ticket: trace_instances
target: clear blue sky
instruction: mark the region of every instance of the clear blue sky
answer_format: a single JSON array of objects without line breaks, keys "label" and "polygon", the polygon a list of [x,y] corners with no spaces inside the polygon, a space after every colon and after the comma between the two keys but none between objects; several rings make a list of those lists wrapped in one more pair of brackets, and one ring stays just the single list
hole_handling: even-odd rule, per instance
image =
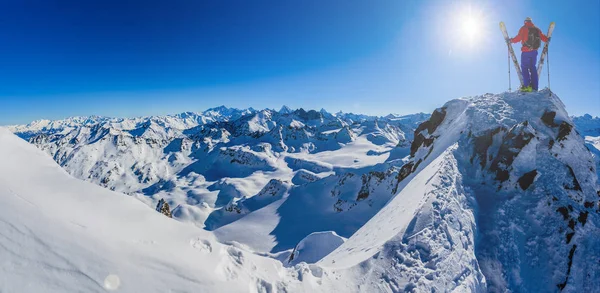
[{"label": "clear blue sky", "polygon": [[[413,0],[365,1],[341,0],[265,1],[259,0],[171,1],[62,1],[32,0],[28,1],[1,1],[0,9],[0,124],[26,123],[40,118],[53,119],[76,115],[136,116],[196,111],[223,104],[231,107],[278,108],[284,104],[294,108],[301,107],[373,114],[428,112],[457,97],[505,91],[508,87],[506,47],[498,28],[498,21],[505,20],[511,36],[515,35],[527,15],[545,32],[551,20],[557,23],[550,49],[551,87],[564,101],[570,113],[600,115],[600,0],[481,1]],[[470,12],[478,28],[464,27]],[[540,79],[540,88],[547,85],[545,69]],[[517,87],[517,78],[513,68],[513,89]],[[519,53],[520,44],[515,44],[515,50]]]}]

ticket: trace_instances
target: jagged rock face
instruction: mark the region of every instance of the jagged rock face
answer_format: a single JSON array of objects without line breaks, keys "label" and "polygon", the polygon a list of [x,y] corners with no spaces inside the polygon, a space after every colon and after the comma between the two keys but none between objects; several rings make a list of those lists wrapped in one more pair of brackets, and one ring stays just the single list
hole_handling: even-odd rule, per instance
[{"label": "jagged rock face", "polygon": [[172,218],[172,215],[169,204],[163,199],[160,199],[156,207],[156,211],[170,218]]},{"label": "jagged rock face", "polygon": [[[446,114],[446,108],[441,108],[435,110],[429,119],[418,126],[414,133],[414,138],[413,142],[411,146],[411,156],[414,156],[417,150],[422,146],[429,147],[433,143],[434,137],[431,136],[443,121]],[[428,132],[424,133],[425,129]]]}]

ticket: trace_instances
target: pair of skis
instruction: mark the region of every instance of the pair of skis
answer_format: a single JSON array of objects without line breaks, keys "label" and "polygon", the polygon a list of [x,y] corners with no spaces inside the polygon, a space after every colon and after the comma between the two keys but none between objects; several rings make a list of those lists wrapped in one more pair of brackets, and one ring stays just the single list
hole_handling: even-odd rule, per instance
[{"label": "pair of skis", "polygon": [[[509,53],[511,57],[517,73],[520,81],[521,87],[525,86],[524,85],[523,76],[517,58],[510,42],[509,38],[504,22],[500,22],[500,28],[507,43]],[[541,57],[540,58],[537,69],[538,79],[541,74],[542,70],[546,57],[548,53],[548,48],[551,36],[553,32],[555,24],[554,22],[551,22],[549,27],[547,36],[548,38],[548,42],[546,42],[543,48]],[[510,74],[509,76],[509,83],[510,81]]]}]

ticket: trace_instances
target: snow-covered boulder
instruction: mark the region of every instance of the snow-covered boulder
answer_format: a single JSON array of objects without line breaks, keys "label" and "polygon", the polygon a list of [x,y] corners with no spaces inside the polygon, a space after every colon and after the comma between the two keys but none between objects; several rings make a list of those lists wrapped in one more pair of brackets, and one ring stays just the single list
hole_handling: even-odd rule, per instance
[{"label": "snow-covered boulder", "polygon": [[324,231],[322,232],[314,232],[304,238],[297,244],[289,258],[288,264],[292,266],[301,262],[305,262],[309,264],[316,263],[328,254],[330,253],[345,242],[346,238],[339,236],[333,231]]}]

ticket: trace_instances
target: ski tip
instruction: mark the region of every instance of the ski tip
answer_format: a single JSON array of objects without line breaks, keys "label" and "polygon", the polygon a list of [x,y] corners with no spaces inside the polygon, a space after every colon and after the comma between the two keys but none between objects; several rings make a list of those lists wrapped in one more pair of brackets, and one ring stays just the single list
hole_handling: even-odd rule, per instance
[{"label": "ski tip", "polygon": [[552,26],[556,25],[555,24],[555,22],[553,21],[549,24]]}]

